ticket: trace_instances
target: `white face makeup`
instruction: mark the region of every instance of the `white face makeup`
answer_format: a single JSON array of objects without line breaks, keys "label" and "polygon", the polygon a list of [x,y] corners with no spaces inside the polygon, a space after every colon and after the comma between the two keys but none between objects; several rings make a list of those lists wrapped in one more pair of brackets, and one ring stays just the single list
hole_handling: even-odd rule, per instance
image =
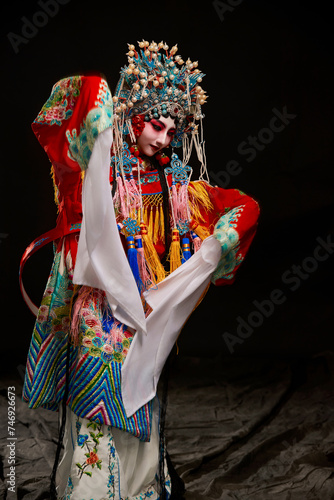
[{"label": "white face makeup", "polygon": [[137,143],[140,153],[150,157],[159,151],[167,147],[173,139],[176,129],[174,120],[170,117],[165,118],[161,116],[159,119],[153,119],[148,122],[145,122],[145,126],[141,134],[137,139]]}]

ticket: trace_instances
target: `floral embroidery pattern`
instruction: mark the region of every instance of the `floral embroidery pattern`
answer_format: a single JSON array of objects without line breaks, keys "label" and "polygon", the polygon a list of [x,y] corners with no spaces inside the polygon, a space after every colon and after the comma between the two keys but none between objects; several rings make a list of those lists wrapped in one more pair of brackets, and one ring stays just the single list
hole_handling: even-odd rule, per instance
[{"label": "floral embroidery pattern", "polygon": [[98,99],[95,103],[97,107],[90,110],[80,127],[80,132],[78,133],[76,128],[66,131],[66,135],[69,145],[68,155],[72,160],[77,161],[83,170],[87,169],[95,141],[100,133],[113,125],[113,103],[111,95],[106,82],[103,83],[99,90]]},{"label": "floral embroidery pattern", "polygon": [[[72,414],[75,419],[76,434],[76,438],[74,446],[74,452],[73,465],[75,464],[77,473],[69,477],[64,495],[61,500],[70,500],[74,496],[83,500],[91,500],[99,498],[117,500],[121,499],[121,469],[119,460],[112,431],[112,426],[100,425],[79,417],[76,417]],[[158,490],[159,479],[157,474],[151,484],[144,486],[135,496],[131,496],[131,500],[158,500],[160,497]],[[165,465],[165,481],[166,499],[170,499],[171,483],[166,464]],[[126,496],[125,500],[129,500],[130,497]]]},{"label": "floral embroidery pattern", "polygon": [[98,292],[92,291],[84,303],[81,312],[81,328],[82,341],[81,354],[89,353],[92,357],[100,357],[104,363],[109,363],[113,361],[123,363],[130,347],[134,335],[127,329],[126,325],[120,323],[113,318],[109,306],[105,297],[101,298]]},{"label": "floral embroidery pattern", "polygon": [[70,326],[69,309],[73,291],[73,287],[70,283],[66,269],[62,275],[58,271],[62,254],[59,252],[55,258],[54,265],[50,275],[46,290],[42,299],[37,318],[37,322],[40,324],[46,322],[50,330],[52,335],[59,339],[63,339],[67,334]]},{"label": "floral embroidery pattern", "polygon": [[79,435],[77,438],[77,442],[80,447],[84,447],[83,446],[88,439],[89,438],[88,434],[83,434],[85,435]]},{"label": "floral embroidery pattern", "polygon": [[64,500],[70,500],[70,498],[71,498],[74,486],[71,477],[69,477],[68,481],[64,498]]},{"label": "floral embroidery pattern", "polygon": [[107,485],[109,498],[115,498],[115,490],[116,486],[115,475],[117,478],[116,463],[116,452],[115,448],[113,444],[113,440],[111,432],[111,428],[109,425],[108,430],[108,439],[109,461],[108,468],[109,472],[109,476]]},{"label": "floral embroidery pattern", "polygon": [[234,269],[243,261],[243,257],[239,251],[239,235],[236,229],[239,218],[245,206],[240,206],[229,211],[219,219],[214,229],[213,236],[221,243],[222,255],[215,271],[212,276],[212,282],[215,283],[215,281],[221,278],[228,279],[232,279]]},{"label": "floral embroidery pattern", "polygon": [[55,124],[61,126],[63,121],[69,118],[73,114],[73,110],[76,100],[80,93],[80,88],[82,83],[80,76],[71,77],[63,79],[55,85],[49,98],[42,108],[34,123],[45,123],[51,125]]},{"label": "floral embroidery pattern", "polygon": [[[159,181],[159,175],[157,174],[151,174],[153,175],[148,175],[141,177],[140,182],[140,184],[145,184],[157,182]],[[138,184],[138,180],[136,180],[137,185]]]},{"label": "floral embroidery pattern", "polygon": [[[79,470],[78,474],[80,478],[84,474],[92,478],[92,471],[86,470],[90,465],[93,470],[95,466],[101,470],[102,466],[102,460],[97,456],[98,448],[100,443],[99,439],[105,435],[101,431],[102,425],[95,422],[89,422],[86,427],[94,429],[90,433],[91,441],[87,434],[78,434],[77,439],[78,446],[87,450],[85,454],[86,460],[82,463],[75,463]],[[92,446],[92,442],[94,443]]]},{"label": "floral embroidery pattern", "polygon": [[111,103],[112,99],[111,93],[108,86],[107,82],[103,79],[102,79],[99,85],[99,89],[97,97],[97,101],[95,101],[95,105],[101,107],[102,107],[107,104],[108,105]]}]

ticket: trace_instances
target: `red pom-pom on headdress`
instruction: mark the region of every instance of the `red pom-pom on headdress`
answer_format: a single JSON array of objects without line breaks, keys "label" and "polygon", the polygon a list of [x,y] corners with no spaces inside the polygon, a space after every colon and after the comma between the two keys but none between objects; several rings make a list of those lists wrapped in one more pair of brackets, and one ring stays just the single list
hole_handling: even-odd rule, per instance
[{"label": "red pom-pom on headdress", "polygon": [[136,138],[138,138],[141,134],[144,129],[145,125],[145,123],[143,115],[136,115],[131,118],[132,126],[133,131]]}]

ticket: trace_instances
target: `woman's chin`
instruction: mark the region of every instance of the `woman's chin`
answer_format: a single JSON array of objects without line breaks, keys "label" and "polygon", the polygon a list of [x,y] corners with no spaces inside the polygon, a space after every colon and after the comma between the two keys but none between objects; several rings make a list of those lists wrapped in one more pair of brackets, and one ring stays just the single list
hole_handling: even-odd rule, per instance
[{"label": "woman's chin", "polygon": [[148,157],[151,157],[155,155],[159,150],[159,149],[148,146],[142,152],[142,154]]}]

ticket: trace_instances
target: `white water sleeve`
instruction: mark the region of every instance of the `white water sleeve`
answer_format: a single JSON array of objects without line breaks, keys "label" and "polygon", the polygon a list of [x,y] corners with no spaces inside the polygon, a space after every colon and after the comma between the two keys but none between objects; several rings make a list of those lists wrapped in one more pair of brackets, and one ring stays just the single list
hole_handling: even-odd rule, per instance
[{"label": "white water sleeve", "polygon": [[183,325],[192,312],[205,289],[209,283],[212,274],[216,268],[221,255],[221,247],[219,242],[212,235],[203,241],[199,251],[158,285],[147,292],[146,299],[153,310],[147,319],[147,336],[138,331],[133,340],[122,369],[122,398],[128,418],[142,406],[155,396],[158,382],[164,364],[176,340]]},{"label": "white water sleeve", "polygon": [[114,316],[119,321],[145,334],[145,317],[140,296],[122,244],[116,222],[109,180],[110,166],[110,150],[112,143],[112,129],[108,128],[99,135],[95,142],[85,175],[82,195],[83,217],[73,278],[74,284],[91,286],[105,291],[109,303]]}]

